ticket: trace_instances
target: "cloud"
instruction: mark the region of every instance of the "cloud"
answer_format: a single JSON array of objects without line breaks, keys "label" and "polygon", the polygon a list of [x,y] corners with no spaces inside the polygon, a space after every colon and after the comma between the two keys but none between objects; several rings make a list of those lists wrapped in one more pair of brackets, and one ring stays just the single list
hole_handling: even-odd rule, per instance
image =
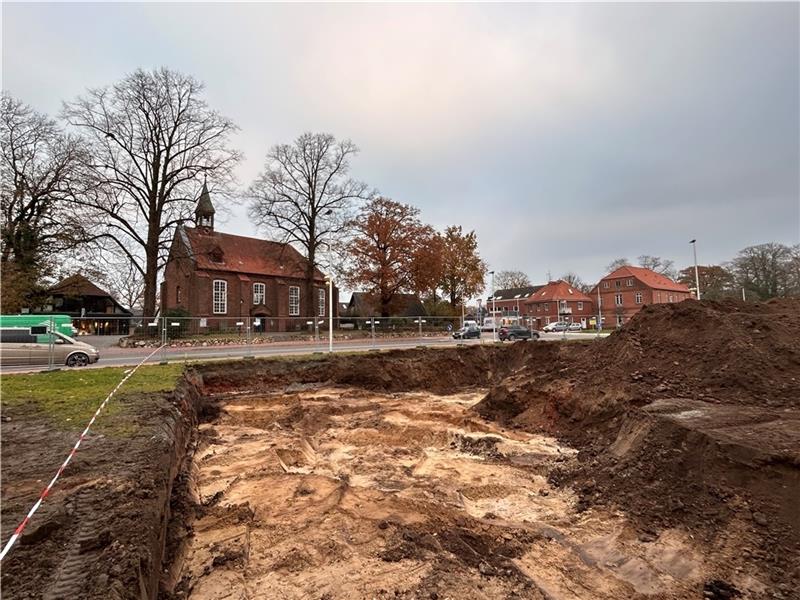
[{"label": "cloud", "polygon": [[[495,269],[520,268],[538,280],[548,268],[555,273],[573,269],[589,281],[600,276],[604,265],[619,255],[661,254],[681,264],[689,259],[685,241],[698,236],[707,262],[725,261],[741,247],[769,240],[800,243],[800,120],[800,5],[743,3],[647,4],[190,4],[3,5],[3,86],[44,111],[57,111],[61,100],[73,97],[86,87],[110,83],[135,68],[166,65],[191,73],[207,83],[208,103],[235,119],[242,129],[236,141],[248,158],[239,171],[243,184],[256,176],[268,147],[312,129],[352,138],[363,150],[353,165],[355,174],[396,199],[420,206],[423,217],[439,227],[457,222],[478,232],[482,254]],[[225,227],[240,233],[255,233],[240,208]]]}]

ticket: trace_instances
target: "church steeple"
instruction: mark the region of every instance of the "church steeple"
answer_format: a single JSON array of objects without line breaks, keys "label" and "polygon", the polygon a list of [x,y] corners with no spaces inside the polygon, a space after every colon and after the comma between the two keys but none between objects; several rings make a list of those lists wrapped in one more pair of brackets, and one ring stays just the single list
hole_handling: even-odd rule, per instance
[{"label": "church steeple", "polygon": [[205,181],[195,211],[195,223],[197,227],[203,227],[213,231],[215,210],[211,201],[209,192]]}]

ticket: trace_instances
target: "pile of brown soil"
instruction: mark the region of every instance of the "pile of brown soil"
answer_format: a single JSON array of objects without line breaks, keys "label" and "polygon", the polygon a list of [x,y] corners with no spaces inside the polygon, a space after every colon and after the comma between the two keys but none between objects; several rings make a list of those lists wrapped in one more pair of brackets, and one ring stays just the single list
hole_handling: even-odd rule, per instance
[{"label": "pile of brown soil", "polygon": [[[585,352],[572,352],[559,367],[558,377],[544,381],[537,369],[520,372],[504,380],[477,409],[483,416],[523,426],[544,425],[563,427],[566,421],[574,426],[618,430],[620,416],[633,407],[643,406],[658,398],[691,398],[708,402],[778,408],[800,408],[800,298],[759,303],[687,301],[679,303],[648,306],[626,325],[603,341],[587,347]],[[524,414],[532,407],[540,405],[543,398],[551,401],[564,421],[546,423],[537,414]]]},{"label": "pile of brown soil", "polygon": [[638,518],[644,535],[673,526],[685,527],[717,549],[738,544],[742,554],[730,564],[731,577],[758,564],[759,577],[771,579],[770,597],[787,597],[800,581],[800,569],[790,558],[800,555],[800,410],[800,299],[751,304],[685,301],[681,303],[645,307],[634,320],[609,337],[564,358],[555,377],[544,377],[539,369],[515,371],[503,380],[474,409],[481,415],[513,427],[554,432],[581,449],[579,460],[551,474],[553,482],[574,485],[581,493],[583,505],[612,504]]}]

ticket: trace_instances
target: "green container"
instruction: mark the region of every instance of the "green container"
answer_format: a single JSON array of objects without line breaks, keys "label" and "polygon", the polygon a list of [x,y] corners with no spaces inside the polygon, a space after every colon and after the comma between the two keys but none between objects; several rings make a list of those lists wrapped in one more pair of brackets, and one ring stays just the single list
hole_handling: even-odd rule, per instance
[{"label": "green container", "polygon": [[0,328],[27,328],[43,326],[50,330],[51,323],[54,331],[71,337],[76,331],[73,326],[71,317],[67,315],[40,315],[23,314],[19,315],[0,315]]}]

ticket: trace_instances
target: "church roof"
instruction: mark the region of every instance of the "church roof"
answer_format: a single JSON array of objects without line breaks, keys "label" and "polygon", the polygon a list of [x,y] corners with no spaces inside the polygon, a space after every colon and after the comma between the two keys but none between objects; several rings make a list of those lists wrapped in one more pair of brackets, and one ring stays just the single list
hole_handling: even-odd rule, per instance
[{"label": "church roof", "polygon": [[[257,275],[283,277],[302,279],[306,278],[306,269],[307,261],[295,248],[288,244],[218,232],[202,228],[183,227],[178,231],[189,251],[189,256],[195,263],[198,270],[222,271],[238,273],[244,275]],[[319,269],[315,269],[315,279],[324,280],[324,276]]]}]

